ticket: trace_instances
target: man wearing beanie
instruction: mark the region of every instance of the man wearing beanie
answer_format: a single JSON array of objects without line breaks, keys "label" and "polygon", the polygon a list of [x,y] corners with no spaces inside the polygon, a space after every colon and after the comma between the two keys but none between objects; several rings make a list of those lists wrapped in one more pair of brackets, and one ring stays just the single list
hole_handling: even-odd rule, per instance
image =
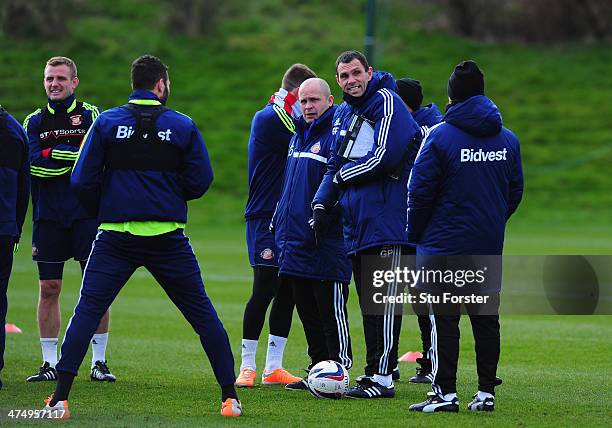
[{"label": "man wearing beanie", "polygon": [[[413,118],[421,128],[421,133],[425,136],[428,132],[430,128],[439,123],[442,119],[442,115],[437,106],[433,103],[421,107],[423,96],[422,86],[419,81],[408,77],[404,77],[396,81],[397,87],[397,92],[408,108]],[[431,362],[427,355],[431,345],[431,326],[429,317],[425,312],[415,308],[417,315],[423,350],[422,357],[415,360],[419,365],[416,370],[416,375],[409,379],[409,383],[431,383]],[[398,336],[395,340],[399,340]]]},{"label": "man wearing beanie", "polygon": [[411,112],[418,110],[421,106],[423,98],[423,94],[421,85],[419,81],[408,77],[407,77],[396,80],[397,92],[400,96]]},{"label": "man wearing beanie", "polygon": [[396,80],[397,92],[408,108],[413,118],[421,128],[426,127],[431,128],[442,120],[442,115],[435,103],[432,103],[422,106],[423,96],[422,86],[418,80],[406,77]]},{"label": "man wearing beanie", "polygon": [[313,201],[314,233],[318,240],[329,239],[331,219],[336,203],[343,211],[343,231],[346,254],[351,258],[354,279],[360,302],[366,346],[366,361],[365,374],[357,379],[357,385],[347,391],[346,396],[355,399],[391,398],[395,396],[393,373],[397,359],[397,349],[393,347],[401,322],[401,305],[389,301],[376,303],[372,298],[374,290],[396,296],[400,286],[397,281],[392,280],[375,289],[373,282],[373,265],[385,270],[394,270],[399,267],[402,254],[414,254],[414,247],[409,247],[405,230],[407,182],[420,140],[419,128],[398,95],[395,80],[391,74],[379,71],[374,72],[363,54],[357,51],[345,51],[336,60],[336,79],[343,92],[344,103],[337,108],[332,125],[333,144],[330,154],[326,173]]},{"label": "man wearing beanie", "polygon": [[[502,125],[501,115],[496,105],[484,95],[484,77],[475,61],[465,61],[456,66],[448,82],[449,105],[441,123],[432,128],[419,150],[408,185],[408,206],[407,229],[409,242],[417,245],[417,263],[436,257],[449,264],[459,256],[466,256],[477,265],[485,255],[494,260],[499,260],[503,250],[505,225],[520,203],[523,190],[523,179],[519,143],[515,135]],[[432,391],[425,402],[411,405],[409,410],[424,412],[459,412],[459,403],[456,392],[456,374],[459,351],[459,333],[460,303],[431,305],[432,346],[429,353],[432,364]],[[472,411],[492,411],[495,407],[496,374],[500,351],[499,319],[498,312],[500,283],[486,279],[491,283],[486,291],[492,305],[466,304],[474,335],[479,388],[467,408]]]},{"label": "man wearing beanie", "polygon": [[479,95],[484,95],[484,76],[478,66],[474,61],[468,60],[469,61],[464,61],[456,66],[454,71],[451,75],[448,82],[448,93],[449,101],[451,105],[464,101],[471,97]]}]

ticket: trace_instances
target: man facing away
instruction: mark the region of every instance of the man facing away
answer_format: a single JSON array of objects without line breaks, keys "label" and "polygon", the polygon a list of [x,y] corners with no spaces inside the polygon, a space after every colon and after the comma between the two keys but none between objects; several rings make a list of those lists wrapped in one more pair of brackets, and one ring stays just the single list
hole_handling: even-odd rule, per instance
[{"label": "man facing away", "polygon": [[138,267],[143,266],[152,274],[197,333],[221,390],[221,415],[226,416],[239,416],[243,413],[234,386],[234,361],[226,331],[205,291],[198,262],[184,230],[187,219],[187,201],[200,198],[210,186],[213,175],[207,151],[198,129],[191,118],[164,106],[171,90],[167,66],[156,57],[145,55],[132,62],[132,91],[128,104],[106,111],[98,117],[86,137],[71,178],[72,185],[85,205],[93,212],[97,212],[101,223],[85,270],[80,297],[66,332],[57,369],[58,379],[56,390],[49,398],[45,410],[69,417],[67,399],[75,376],[87,350],[87,346],[100,320],[124,285]]},{"label": "man facing away", "polygon": [[[441,123],[433,127],[420,148],[408,185],[408,206],[407,231],[410,242],[417,245],[417,260],[436,260],[436,264],[456,261],[460,255],[462,260],[482,260],[486,256],[497,264],[502,254],[506,222],[519,206],[523,191],[523,177],[519,143],[513,132],[502,126],[501,114],[497,107],[485,94],[484,76],[475,61],[464,61],[456,66],[448,81],[449,105]],[[459,412],[456,382],[456,376],[459,351],[459,325],[461,304],[433,304],[429,313],[432,331],[429,358],[432,362],[432,391],[425,401],[411,405],[410,411],[430,412]],[[492,290],[489,286],[491,303],[487,306],[473,303],[465,305],[470,318],[475,343],[478,389],[467,409],[473,411],[493,411],[495,407],[495,386],[501,384],[496,375],[500,352],[499,297],[499,282]],[[465,268],[465,262],[461,262],[460,268]]]}]

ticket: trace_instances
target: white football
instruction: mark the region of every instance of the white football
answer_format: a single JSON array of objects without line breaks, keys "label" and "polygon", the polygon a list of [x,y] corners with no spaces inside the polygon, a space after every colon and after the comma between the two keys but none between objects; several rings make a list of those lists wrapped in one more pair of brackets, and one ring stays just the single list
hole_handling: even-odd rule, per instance
[{"label": "white football", "polygon": [[333,360],[326,360],[318,363],[310,369],[308,377],[308,385],[310,393],[318,398],[335,399],[340,399],[345,393],[349,385],[349,374],[343,365]]}]

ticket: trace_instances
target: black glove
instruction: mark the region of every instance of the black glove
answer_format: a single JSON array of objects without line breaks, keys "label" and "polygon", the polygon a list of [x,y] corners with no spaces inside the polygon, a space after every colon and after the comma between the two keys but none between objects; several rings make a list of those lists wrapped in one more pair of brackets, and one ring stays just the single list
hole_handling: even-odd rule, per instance
[{"label": "black glove", "polygon": [[315,241],[317,246],[318,246],[326,234],[329,228],[332,218],[327,212],[323,205],[316,205],[313,210],[313,228],[315,236]]},{"label": "black glove", "polygon": [[340,172],[342,171],[338,170],[334,176],[333,180],[333,184],[339,189],[344,189],[346,188],[346,184],[344,180],[341,177]]}]

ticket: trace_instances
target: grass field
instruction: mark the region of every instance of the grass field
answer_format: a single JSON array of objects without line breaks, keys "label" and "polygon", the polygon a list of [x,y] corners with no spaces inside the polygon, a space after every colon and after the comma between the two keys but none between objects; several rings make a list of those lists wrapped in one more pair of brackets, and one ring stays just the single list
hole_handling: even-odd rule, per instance
[{"label": "grass field", "polygon": [[[612,318],[608,316],[507,316],[502,318],[502,352],[499,371],[505,383],[498,389],[497,410],[494,414],[472,414],[463,409],[477,388],[473,344],[468,323],[464,319],[458,385],[462,410],[459,415],[425,415],[408,413],[407,405],[424,398],[427,386],[407,384],[406,378],[414,372],[414,363],[400,363],[403,379],[397,383],[397,399],[368,402],[317,400],[305,393],[285,391],[276,387],[260,387],[240,392],[246,416],[240,421],[223,421],[219,415],[219,393],[209,365],[194,333],[152,278],[140,269],[121,292],[112,309],[112,324],[108,355],[111,367],[119,379],[114,385],[89,382],[89,353],[75,382],[70,399],[73,418],[67,425],[84,426],[181,426],[241,424],[268,426],[296,425],[301,426],[372,426],[404,426],[408,425],[457,426],[606,426],[610,419],[611,380],[610,341]],[[250,288],[250,272],[243,242],[243,228],[202,220],[204,202],[195,206],[191,217],[196,226],[191,232],[192,243],[201,263],[206,286],[228,331],[236,359],[239,365],[242,313]],[[54,386],[50,383],[29,384],[23,381],[41,363],[35,314],[37,295],[36,270],[28,255],[28,236],[24,236],[24,245],[17,257],[9,291],[9,321],[23,328],[23,334],[12,334],[7,337],[6,367],[1,376],[6,386],[0,393],[0,407],[5,415],[9,408],[38,408]],[[285,367],[298,374],[307,363],[303,331],[296,314],[285,354]],[[351,371],[352,378],[360,375],[365,355],[360,315],[353,288],[350,299],[350,327],[354,348],[355,366]],[[78,297],[79,273],[76,262],[66,266],[65,287],[62,295],[63,331]],[[415,317],[408,317],[403,324],[400,352],[420,349]],[[530,240],[530,233],[517,233],[508,236],[509,245],[517,248]],[[260,346],[257,360],[260,371],[265,362],[265,346]],[[568,242],[580,243],[570,236]],[[536,253],[546,249],[535,247]],[[582,245],[589,248],[588,239]]]}]

